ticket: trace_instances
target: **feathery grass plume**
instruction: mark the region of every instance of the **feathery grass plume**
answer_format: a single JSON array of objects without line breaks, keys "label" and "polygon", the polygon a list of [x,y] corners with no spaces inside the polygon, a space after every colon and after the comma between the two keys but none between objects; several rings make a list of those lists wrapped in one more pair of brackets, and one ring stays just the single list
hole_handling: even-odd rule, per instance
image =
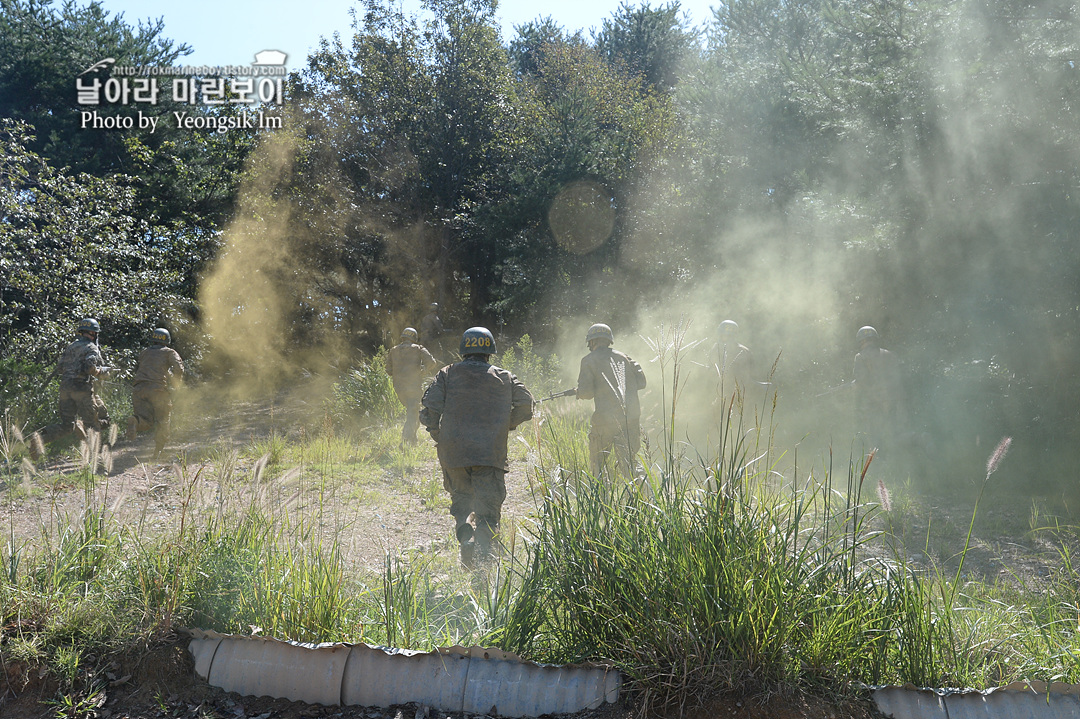
[{"label": "feathery grass plume", "polygon": [[119,425],[115,423],[111,423],[109,427],[108,436],[108,445],[115,445],[117,441],[119,432]]},{"label": "feathery grass plume", "polygon": [[862,469],[861,474],[859,480],[859,486],[861,487],[867,473],[869,467],[871,463],[874,459],[878,451],[878,448],[873,448],[868,455],[865,463]]},{"label": "feathery grass plume", "polygon": [[36,469],[32,462],[26,457],[22,457],[21,468],[25,480],[36,474]]},{"label": "feathery grass plume", "polygon": [[986,476],[989,477],[992,473],[996,471],[1000,463],[1008,453],[1012,440],[1011,436],[1005,436],[1000,441],[994,451],[988,459],[986,469]]},{"label": "feathery grass plume", "polygon": [[31,435],[30,440],[31,452],[34,457],[44,457],[45,453],[45,448],[43,440],[38,432],[35,432]]},{"label": "feathery grass plume", "polygon": [[109,445],[106,445],[101,451],[103,468],[106,475],[110,475],[112,472],[114,459]]},{"label": "feathery grass plume", "polygon": [[877,483],[877,494],[882,507],[887,512],[891,512],[892,508],[891,503],[891,496],[880,477]]},{"label": "feathery grass plume", "polygon": [[25,441],[23,434],[18,426],[14,425],[11,425],[11,433],[15,440],[20,443],[24,443]]},{"label": "feathery grass plume", "polygon": [[255,463],[252,473],[252,482],[257,485],[261,480],[264,472],[271,458],[269,453],[261,456]]}]

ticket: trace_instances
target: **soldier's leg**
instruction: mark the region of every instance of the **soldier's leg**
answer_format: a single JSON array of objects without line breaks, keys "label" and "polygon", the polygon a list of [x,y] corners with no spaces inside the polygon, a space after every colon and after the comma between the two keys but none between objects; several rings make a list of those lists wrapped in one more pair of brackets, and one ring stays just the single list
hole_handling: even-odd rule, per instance
[{"label": "soldier's leg", "polygon": [[420,397],[408,397],[405,402],[406,412],[406,416],[402,434],[402,440],[411,444],[415,444],[417,440],[416,436],[419,423],[419,419]]},{"label": "soldier's leg", "polygon": [[455,521],[455,535],[460,546],[462,563],[468,568],[473,567],[474,541],[474,527],[467,521],[473,512],[473,501],[474,497],[471,479],[468,468],[449,468],[443,467],[444,481],[444,488],[449,492],[451,500],[450,512]]},{"label": "soldier's leg", "polygon": [[505,474],[503,470],[492,467],[473,467],[471,471],[474,496],[473,504],[476,524],[475,535],[477,559],[481,561],[491,556],[501,518],[501,507],[506,497]]},{"label": "soldier's leg", "polygon": [[28,448],[31,459],[38,460],[44,453],[44,446],[69,434],[74,430],[78,416],[77,409],[77,404],[70,391],[61,386],[59,393],[59,407],[60,421],[49,425],[35,432],[29,437]]},{"label": "soldier's leg", "polygon": [[169,437],[171,428],[171,420],[172,398],[168,390],[157,390],[153,395],[152,403],[154,415],[155,445],[155,457],[160,455]]},{"label": "soldier's leg", "polygon": [[640,449],[640,429],[638,421],[628,420],[614,441],[614,445],[620,469],[627,478],[636,476],[636,459]]},{"label": "soldier's leg", "polygon": [[91,400],[98,423],[97,429],[102,430],[107,429],[111,423],[111,419],[106,406],[102,398],[97,392],[92,390],[91,393]]},{"label": "soldier's leg", "polygon": [[594,477],[600,477],[618,433],[618,427],[605,417],[594,414],[589,434],[590,456],[590,471]]},{"label": "soldier's leg", "polygon": [[128,438],[133,440],[132,428],[134,425],[135,433],[147,431],[154,427],[155,419],[154,393],[143,385],[134,389],[132,395],[132,416],[128,421]]}]

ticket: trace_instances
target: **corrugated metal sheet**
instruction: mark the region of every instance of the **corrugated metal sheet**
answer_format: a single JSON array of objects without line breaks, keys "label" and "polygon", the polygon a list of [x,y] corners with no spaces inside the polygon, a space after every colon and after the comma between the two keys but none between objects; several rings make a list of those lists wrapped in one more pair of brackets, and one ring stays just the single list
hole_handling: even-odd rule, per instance
[{"label": "corrugated metal sheet", "polygon": [[452,647],[431,652],[419,652],[355,644],[302,645],[267,638],[218,634],[192,629],[189,648],[195,660],[195,671],[212,685],[246,695],[277,697],[326,705],[390,706],[395,704],[419,703],[445,711],[524,717],[577,712],[617,700],[621,682],[620,674],[611,667],[599,665],[552,666],[520,661],[518,657],[497,649]]},{"label": "corrugated metal sheet", "polygon": [[947,690],[892,686],[874,688],[872,694],[875,703],[885,715],[900,719],[1080,719],[1080,686],[1056,683],[1050,685],[1040,682],[1018,683],[984,691],[953,689]]}]

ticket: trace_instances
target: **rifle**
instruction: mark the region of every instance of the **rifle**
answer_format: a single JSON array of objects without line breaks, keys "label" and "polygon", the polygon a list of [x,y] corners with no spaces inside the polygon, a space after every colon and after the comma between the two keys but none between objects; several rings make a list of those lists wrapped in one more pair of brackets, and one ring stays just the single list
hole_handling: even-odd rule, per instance
[{"label": "rifle", "polygon": [[829,389],[819,394],[815,395],[816,398],[824,397],[833,393],[841,390],[848,389],[854,386],[854,381],[850,382],[844,383],[837,386]]},{"label": "rifle", "polygon": [[575,396],[577,391],[576,388],[571,388],[566,390],[552,394],[547,397],[542,398],[534,401],[537,404],[562,397],[571,396]]}]

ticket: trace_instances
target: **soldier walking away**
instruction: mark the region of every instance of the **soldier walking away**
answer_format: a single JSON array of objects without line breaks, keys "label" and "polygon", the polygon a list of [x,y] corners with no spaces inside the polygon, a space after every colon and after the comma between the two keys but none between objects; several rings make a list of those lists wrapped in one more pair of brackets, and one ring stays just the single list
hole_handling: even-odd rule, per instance
[{"label": "soldier walking away", "polygon": [[442,342],[442,338],[446,330],[439,316],[439,305],[436,301],[430,304],[429,312],[421,319],[420,330],[420,337],[419,341],[426,347],[431,348],[434,352],[440,356],[445,356],[443,351]]},{"label": "soldier walking away", "polygon": [[645,376],[639,364],[626,355],[611,348],[614,339],[610,327],[604,324],[594,324],[588,329],[586,339],[590,352],[581,361],[576,393],[578,400],[594,400],[594,408],[589,435],[590,470],[595,477],[599,477],[608,455],[615,448],[619,467],[626,477],[633,476],[637,454],[640,449],[640,406],[637,393],[646,386]]},{"label": "soldier walking away", "polygon": [[533,397],[523,383],[510,372],[489,363],[490,356],[496,353],[495,339],[485,327],[473,327],[463,333],[459,349],[462,360],[442,368],[424,394],[420,419],[436,443],[438,457],[444,474],[444,488],[449,492],[462,564],[471,569],[491,556],[493,541],[498,532],[502,504],[506,496],[505,475],[508,470],[507,451],[508,432],[532,417]]},{"label": "soldier walking away", "polygon": [[60,421],[36,432],[29,445],[30,457],[35,460],[40,458],[45,445],[73,433],[81,441],[86,439],[88,429],[99,432],[108,428],[110,420],[106,406],[95,390],[95,379],[105,377],[112,369],[105,365],[98,341],[101,326],[94,318],[84,318],[77,325],[77,338],[64,350],[53,373],[60,375],[59,400]]},{"label": "soldier walking away", "polygon": [[751,369],[752,359],[750,350],[737,341],[738,325],[734,320],[724,320],[718,327],[718,339],[714,361],[719,383],[720,394],[729,397],[734,393],[738,393],[740,397],[745,397],[751,383]]},{"label": "soldier walking away", "polygon": [[133,413],[127,423],[127,439],[134,442],[138,433],[153,429],[155,434],[155,448],[154,459],[158,458],[169,436],[172,405],[172,390],[174,385],[182,380],[185,370],[182,360],[178,353],[168,346],[171,342],[171,336],[167,329],[158,328],[152,331],[150,339],[151,343],[140,355],[136,372],[133,381],[132,403]]},{"label": "soldier walking away", "polygon": [[417,331],[411,327],[406,327],[401,334],[401,342],[389,350],[386,360],[386,369],[392,380],[396,394],[406,409],[406,417],[402,432],[402,443],[414,444],[419,423],[419,412],[423,389],[422,380],[427,371],[438,366],[437,361],[426,348],[417,343],[418,337]]},{"label": "soldier walking away", "polygon": [[853,369],[856,407],[856,421],[874,445],[880,448],[899,430],[901,392],[899,367],[895,355],[880,346],[880,336],[873,326],[862,326],[855,337],[858,347]]}]

